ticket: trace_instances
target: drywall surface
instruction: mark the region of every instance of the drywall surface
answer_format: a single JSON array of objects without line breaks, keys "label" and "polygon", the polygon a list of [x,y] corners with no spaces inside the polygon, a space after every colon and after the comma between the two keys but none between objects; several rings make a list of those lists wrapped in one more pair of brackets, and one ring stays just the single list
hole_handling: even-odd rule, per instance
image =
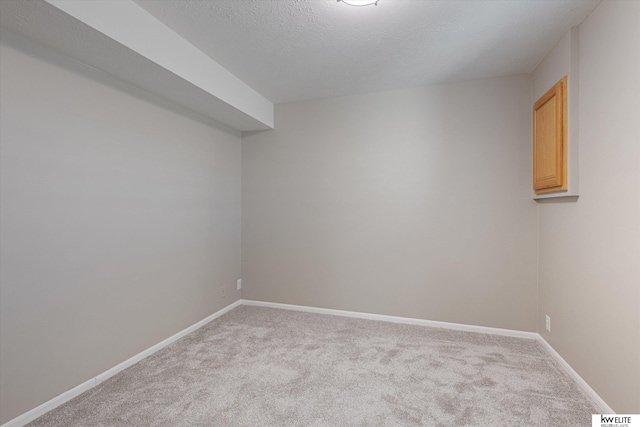
[{"label": "drywall surface", "polygon": [[0,55],[1,166],[0,235],[1,273],[1,340],[0,425],[108,369],[239,299],[235,281],[240,277],[240,134],[221,130],[148,99],[134,88],[112,86],[109,78],[35,46],[26,40],[3,33]]},{"label": "drywall surface", "polygon": [[597,5],[599,0],[532,1],[438,1],[384,0],[374,7],[352,7],[335,0],[275,1],[176,1],[134,0],[140,5],[195,46],[275,103],[342,96],[498,76],[529,73],[570,26],[580,24]]},{"label": "drywall surface", "polygon": [[276,130],[243,134],[242,150],[243,164],[243,298],[531,331],[536,329],[536,203],[530,199],[530,77],[518,76],[321,100],[276,105]]},{"label": "drywall surface", "polygon": [[579,107],[579,27],[574,27],[569,30],[536,68],[531,75],[533,104],[566,75],[568,79],[568,164],[568,191],[541,194],[537,194],[531,189],[532,197],[536,199],[551,198],[570,196],[574,197],[579,196]]},{"label": "drywall surface", "polygon": [[[580,139],[580,198],[571,202],[539,204],[540,225],[539,318],[538,329],[543,336],[615,411],[622,413],[640,413],[640,128],[638,124],[640,117],[640,50],[637,45],[640,38],[640,1],[603,2],[580,27],[580,111],[579,115]],[[544,315],[551,316],[551,333],[545,332]]]}]

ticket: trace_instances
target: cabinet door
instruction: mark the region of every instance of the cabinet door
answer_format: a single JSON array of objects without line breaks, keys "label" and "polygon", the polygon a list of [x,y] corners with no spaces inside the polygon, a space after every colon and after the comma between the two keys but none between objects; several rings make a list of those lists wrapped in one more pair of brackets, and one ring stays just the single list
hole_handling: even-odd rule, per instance
[{"label": "cabinet door", "polygon": [[536,194],[567,190],[567,77],[565,76],[535,103],[533,109],[533,188]]}]

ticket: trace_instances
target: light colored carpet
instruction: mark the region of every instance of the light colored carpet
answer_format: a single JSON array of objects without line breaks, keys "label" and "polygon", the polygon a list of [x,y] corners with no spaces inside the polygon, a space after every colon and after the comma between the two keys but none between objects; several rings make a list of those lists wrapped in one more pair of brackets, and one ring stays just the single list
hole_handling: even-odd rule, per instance
[{"label": "light colored carpet", "polygon": [[225,315],[34,421],[31,426],[413,426],[591,426],[590,414],[599,412],[540,345],[532,340],[273,309],[241,306]]}]

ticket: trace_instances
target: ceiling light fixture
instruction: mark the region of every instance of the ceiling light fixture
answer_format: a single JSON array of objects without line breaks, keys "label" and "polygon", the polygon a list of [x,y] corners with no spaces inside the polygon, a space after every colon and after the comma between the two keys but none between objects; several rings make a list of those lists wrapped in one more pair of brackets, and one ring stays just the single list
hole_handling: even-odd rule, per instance
[{"label": "ceiling light fixture", "polygon": [[337,0],[338,2],[342,2],[348,5],[355,6],[362,6],[377,5],[377,4],[379,0]]}]

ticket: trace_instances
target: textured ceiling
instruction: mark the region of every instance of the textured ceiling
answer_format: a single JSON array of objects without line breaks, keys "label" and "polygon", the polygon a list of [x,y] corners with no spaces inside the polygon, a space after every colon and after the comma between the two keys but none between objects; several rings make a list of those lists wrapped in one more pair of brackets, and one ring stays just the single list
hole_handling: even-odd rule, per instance
[{"label": "textured ceiling", "polygon": [[600,0],[451,0],[441,1],[419,0],[380,0],[378,6],[354,7],[332,0],[185,0],[178,1],[136,0],[143,8],[271,101],[278,102],[329,97],[531,72],[570,27],[580,24],[597,5]]}]

